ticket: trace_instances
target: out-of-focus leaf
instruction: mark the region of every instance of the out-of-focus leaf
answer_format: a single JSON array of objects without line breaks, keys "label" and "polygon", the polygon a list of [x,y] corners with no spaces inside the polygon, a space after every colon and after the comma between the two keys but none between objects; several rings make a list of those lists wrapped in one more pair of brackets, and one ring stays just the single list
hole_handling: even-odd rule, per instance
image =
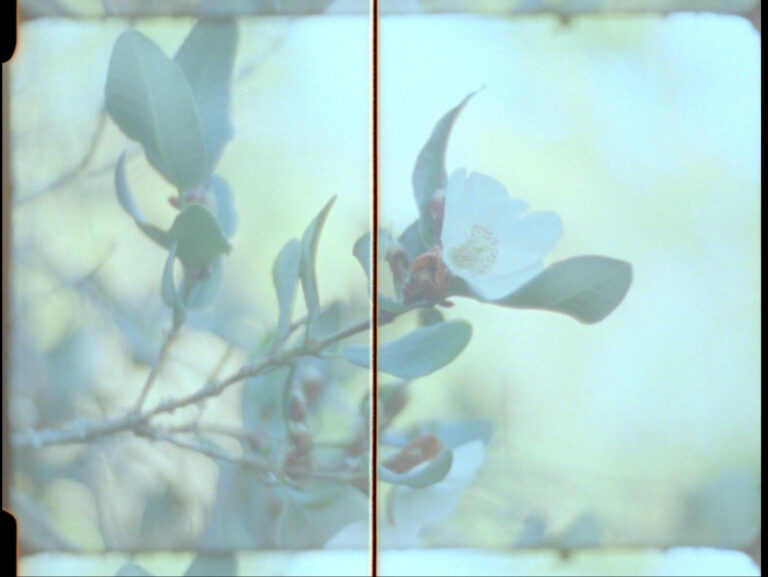
[{"label": "out-of-focus leaf", "polygon": [[333,196],[327,203],[320,212],[312,221],[304,233],[301,243],[302,249],[300,263],[300,277],[309,317],[308,329],[310,333],[318,316],[320,308],[315,266],[316,255],[320,236],[324,223],[337,196]]},{"label": "out-of-focus leaf", "polygon": [[415,259],[429,250],[429,249],[422,239],[419,229],[419,221],[417,220],[407,227],[399,237],[399,243],[410,263]]},{"label": "out-of-focus leaf", "polygon": [[135,563],[128,563],[120,568],[115,575],[115,577],[151,577],[154,575],[147,571],[141,566]]},{"label": "out-of-focus leaf", "polygon": [[456,448],[476,440],[480,440],[487,444],[490,440],[492,436],[494,428],[493,423],[483,420],[467,420],[465,421],[439,421],[425,425],[423,424],[416,428],[415,434],[431,433],[438,437],[443,444],[452,449]]},{"label": "out-of-focus leaf", "polygon": [[628,262],[600,256],[581,256],[558,262],[549,267],[514,293],[492,304],[527,309],[542,309],[566,314],[584,323],[591,324],[599,322],[609,315],[622,301],[627,293],[632,281],[632,267]]},{"label": "out-of-focus leaf", "polygon": [[283,339],[287,335],[291,323],[296,293],[299,277],[302,246],[298,240],[292,238],[282,248],[274,263],[272,273],[279,306],[279,317],[277,329],[277,340]]},{"label": "out-of-focus leaf", "polygon": [[[471,325],[465,321],[457,320],[420,328],[398,339],[380,345],[378,351],[378,369],[404,379],[413,379],[427,375],[448,364],[462,352],[471,338]],[[354,345],[344,348],[343,355],[352,363],[366,368],[370,368],[370,348],[362,345]]]},{"label": "out-of-focus leaf", "polygon": [[380,294],[378,297],[378,303],[380,311],[394,315],[398,315],[410,310],[408,306],[398,301]]},{"label": "out-of-focus leaf", "polygon": [[143,513],[139,538],[139,548],[160,549],[170,549],[177,548],[185,543],[190,544],[191,530],[191,525],[184,502],[172,488],[166,487],[165,489],[149,495],[143,506]]},{"label": "out-of-focus leaf", "polygon": [[[194,278],[189,270],[185,270],[181,286],[181,291],[184,304],[186,308],[199,308],[207,305],[214,299],[220,285],[223,272],[222,260],[220,256],[206,266],[204,278]],[[202,274],[202,271],[195,271],[198,276]]]},{"label": "out-of-focus leaf", "polygon": [[233,576],[237,575],[237,559],[234,552],[216,554],[212,553],[200,553],[196,556],[191,564],[184,574],[185,577],[194,577]]},{"label": "out-of-focus leaf", "polygon": [[428,140],[419,153],[412,175],[412,182],[414,194],[420,214],[419,227],[421,236],[426,246],[433,246],[439,242],[439,230],[430,205],[437,191],[445,188],[447,184],[447,174],[445,166],[445,155],[451,130],[456,119],[468,100],[477,92],[473,92],[465,97],[457,106],[453,108],[439,120]]},{"label": "out-of-focus leaf", "polygon": [[[264,485],[255,471],[227,462],[220,462],[215,496],[202,535],[202,542],[212,550],[266,549],[275,547],[274,535],[280,498],[274,494],[273,489]],[[232,573],[222,573],[227,576]]]},{"label": "out-of-focus leaf", "polygon": [[241,406],[243,427],[250,432],[263,428],[273,419],[281,418],[282,410],[282,395],[286,381],[291,373],[290,367],[283,367],[279,369],[261,376],[251,378],[246,381],[242,396]]},{"label": "out-of-focus leaf", "polygon": [[105,94],[107,110],[115,122],[127,136],[141,144],[150,163],[170,182],[181,190],[189,190],[205,179],[208,162],[201,124],[192,90],[181,68],[166,56],[154,42],[138,31],[128,30],[120,36],[114,46],[110,60]]},{"label": "out-of-focus leaf", "polygon": [[168,233],[157,227],[146,222],[145,218],[136,204],[125,174],[125,152],[119,158],[116,165],[115,176],[115,186],[118,199],[121,206],[134,220],[139,228],[152,240],[166,249],[169,245]]},{"label": "out-of-focus leaf", "polygon": [[365,233],[354,243],[353,250],[353,254],[363,268],[370,283],[371,251],[370,245],[371,241],[371,233]]},{"label": "out-of-focus leaf", "polygon": [[238,35],[236,22],[230,18],[204,19],[197,22],[179,49],[175,57],[175,61],[183,72],[192,90],[200,121],[207,154],[207,174],[210,174],[218,161],[225,145],[232,135],[232,129],[229,116],[230,87]]},{"label": "out-of-focus leaf", "polygon": [[184,208],[176,218],[169,232],[170,238],[178,244],[177,256],[184,266],[194,271],[212,263],[215,259],[230,250],[231,246],[225,237],[214,215],[201,204],[190,204]]},{"label": "out-of-focus leaf", "polygon": [[289,549],[305,549],[321,547],[340,529],[351,522],[365,519],[368,514],[368,500],[361,492],[349,485],[316,480],[304,486],[301,490],[285,489],[284,503],[277,530],[277,547]]},{"label": "out-of-focus leaf", "polygon": [[433,308],[424,308],[418,310],[419,324],[422,326],[429,326],[437,324],[444,321],[444,317],[442,313],[439,309]]},{"label": "out-of-focus leaf", "polygon": [[421,488],[430,486],[443,480],[447,475],[451,468],[453,460],[452,450],[444,448],[432,459],[416,466],[410,470],[402,473],[395,472],[380,463],[378,469],[378,480],[391,484],[404,485],[413,488]]},{"label": "out-of-focus leaf", "polygon": [[208,184],[216,202],[216,216],[223,233],[227,238],[231,238],[237,230],[238,221],[238,217],[231,188],[225,179],[217,175],[214,175],[209,178]]},{"label": "out-of-focus leaf", "polygon": [[163,302],[169,307],[174,308],[180,304],[180,300],[176,288],[174,277],[174,264],[178,245],[175,241],[169,249],[169,253],[164,266],[161,285],[161,294]]}]

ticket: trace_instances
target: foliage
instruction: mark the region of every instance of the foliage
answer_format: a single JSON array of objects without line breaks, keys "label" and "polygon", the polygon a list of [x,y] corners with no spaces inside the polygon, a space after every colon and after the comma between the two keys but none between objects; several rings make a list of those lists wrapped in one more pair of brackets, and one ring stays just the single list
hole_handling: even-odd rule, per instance
[{"label": "foliage", "polygon": [[[492,428],[489,422],[428,423],[422,428],[399,430],[397,417],[408,404],[411,382],[444,368],[471,346],[472,324],[468,319],[443,318],[455,298],[467,298],[495,307],[546,310],[565,314],[587,324],[601,321],[621,303],[631,283],[631,266],[626,262],[602,256],[580,256],[537,269],[546,251],[526,250],[526,227],[518,229],[517,246],[499,248],[508,222],[486,223],[491,214],[477,214],[466,230],[446,230],[454,221],[445,216],[455,195],[482,194],[469,186],[454,191],[444,163],[451,129],[473,93],[440,118],[415,162],[411,184],[419,217],[396,238],[382,229],[376,232],[379,262],[372,263],[372,235],[366,232],[351,249],[370,284],[373,266],[388,266],[394,282],[391,294],[375,294],[379,327],[402,317],[418,318],[420,326],[379,344],[375,367],[399,381],[379,387],[375,404],[367,394],[359,398],[344,383],[372,365],[370,346],[341,343],[371,330],[370,319],[349,320],[355,309],[348,303],[324,303],[316,261],[334,204],[346,199],[331,197],[299,237],[287,241],[271,265],[277,305],[275,328],[237,371],[221,378],[214,377],[196,392],[146,408],[145,401],[166,356],[193,309],[222,306],[217,298],[229,252],[237,250],[237,194],[215,170],[233,132],[229,104],[237,37],[237,23],[228,19],[198,21],[172,59],[144,34],[130,29],[118,38],[111,56],[105,94],[107,111],[116,125],[142,148],[149,164],[178,191],[169,201],[177,213],[166,228],[147,222],[127,181],[125,153],[116,160],[114,181],[118,203],[167,259],[158,274],[161,301],[171,309],[173,321],[133,411],[99,421],[82,421],[63,429],[34,431],[15,437],[16,447],[32,448],[75,443],[99,443],[121,432],[196,453],[218,467],[215,496],[196,544],[201,551],[186,575],[235,574],[234,548],[305,548],[348,543],[366,532],[371,464],[371,408],[378,409],[379,462],[375,464],[378,481],[387,486],[386,520],[381,534],[394,543],[417,545],[424,528],[444,520],[479,471]],[[166,426],[161,418],[181,409],[214,402],[228,389],[238,390],[242,424],[208,430],[193,420],[184,426]],[[527,270],[524,283],[511,284],[500,298],[488,298],[471,275],[456,268],[456,250],[474,275],[486,274],[484,262],[495,262],[501,248],[509,266]],[[340,418],[352,423],[342,438],[323,439],[322,422]],[[501,185],[492,184],[497,200],[514,212],[526,204],[509,198]],[[161,493],[152,507],[166,511],[180,507],[177,495]],[[299,284],[308,315],[297,319],[295,312]],[[117,575],[148,575],[144,568],[129,563]],[[145,532],[151,535],[158,520],[147,514]],[[339,397],[361,410],[350,417]]]}]

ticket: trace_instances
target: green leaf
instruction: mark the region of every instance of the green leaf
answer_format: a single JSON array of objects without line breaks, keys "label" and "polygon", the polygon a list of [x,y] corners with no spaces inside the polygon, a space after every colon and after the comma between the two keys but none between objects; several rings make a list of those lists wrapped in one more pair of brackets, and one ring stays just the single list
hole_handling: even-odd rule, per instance
[{"label": "green leaf", "polygon": [[427,252],[429,249],[423,240],[419,231],[419,221],[417,220],[407,227],[401,235],[399,239],[399,243],[409,262],[411,262],[421,255]]},{"label": "green leaf", "polygon": [[186,206],[176,218],[169,232],[170,239],[178,243],[177,256],[184,266],[192,270],[197,270],[210,264],[218,257],[228,252],[231,248],[216,219],[210,211],[202,205],[196,203]]},{"label": "green leaf", "polygon": [[542,309],[566,314],[584,323],[591,324],[599,322],[609,315],[622,301],[627,293],[632,281],[632,267],[628,262],[600,256],[581,256],[557,262],[512,294],[499,301],[493,301],[493,304],[524,309]]},{"label": "green leaf", "polygon": [[181,286],[181,291],[185,307],[190,308],[199,308],[208,305],[214,298],[221,282],[223,268],[222,263],[222,259],[219,257],[214,260],[203,268],[196,271],[192,271],[185,268]]},{"label": "green leaf", "polygon": [[207,155],[207,173],[210,174],[218,161],[225,145],[231,137],[232,129],[229,116],[230,100],[230,87],[238,35],[236,22],[230,18],[225,19],[206,19],[198,21],[179,49],[175,57],[175,61],[183,72],[192,90],[201,124]]},{"label": "green leaf", "polygon": [[174,279],[174,264],[177,252],[178,243],[174,242],[169,249],[169,253],[164,266],[161,285],[161,296],[164,303],[171,308],[175,308],[180,305],[180,301]]},{"label": "green leaf", "polygon": [[371,233],[365,233],[353,244],[353,254],[363,268],[370,283],[371,277],[370,271],[371,263],[371,249],[370,245],[371,241]]},{"label": "green leaf", "polygon": [[430,206],[432,200],[438,190],[444,189],[447,184],[447,174],[445,166],[445,155],[451,130],[456,119],[463,108],[476,91],[465,97],[457,106],[453,108],[439,120],[427,142],[419,153],[412,175],[412,183],[414,194],[420,214],[420,230],[421,236],[426,245],[431,247],[439,242],[439,229]]},{"label": "green leaf", "polygon": [[114,577],[151,577],[154,575],[147,571],[141,566],[135,563],[128,563],[120,568]]},{"label": "green leaf", "polygon": [[322,547],[329,538],[348,523],[368,518],[368,500],[361,492],[349,485],[326,481],[315,480],[310,482],[300,490],[286,489],[282,512],[277,526],[276,543],[279,548],[288,549],[305,549]]},{"label": "green leaf", "polygon": [[154,42],[139,32],[130,29],[118,38],[111,55],[105,93],[107,110],[115,122],[128,137],[142,145],[149,161],[167,180],[181,190],[189,190],[204,180],[208,164],[201,124],[192,90],[184,74],[177,64],[168,58]]},{"label": "green leaf", "polygon": [[[448,364],[460,354],[469,342],[472,332],[470,323],[460,320],[455,320],[420,328],[398,339],[380,345],[378,349],[378,369],[404,379],[413,379],[427,375]],[[362,344],[345,347],[343,354],[348,361],[359,366],[369,368],[370,348]]]},{"label": "green leaf", "polygon": [[303,235],[301,243],[302,249],[300,263],[300,278],[309,316],[308,331],[311,331],[318,316],[320,307],[315,268],[315,260],[320,236],[324,223],[337,196],[333,196],[310,224]]},{"label": "green leaf", "polygon": [[237,573],[237,558],[233,551],[228,553],[198,553],[184,575],[186,577],[198,576],[198,577],[221,576],[235,576]]},{"label": "green leaf", "polygon": [[128,184],[125,172],[125,152],[119,158],[116,165],[115,176],[115,187],[118,199],[121,206],[134,220],[139,228],[152,240],[161,246],[167,249],[170,244],[167,232],[151,224],[147,223],[142,213],[136,204],[131,190]]},{"label": "green leaf", "polygon": [[279,308],[279,317],[277,329],[277,339],[281,340],[287,335],[291,322],[297,287],[299,279],[299,273],[302,250],[302,245],[297,239],[292,239],[282,248],[275,261],[272,272],[273,280],[277,295]]},{"label": "green leaf", "polygon": [[378,480],[391,484],[404,485],[413,488],[424,488],[442,481],[450,471],[453,461],[453,455],[451,450],[447,448],[442,448],[432,460],[420,464],[408,471],[403,473],[397,473],[380,464],[378,466]]},{"label": "green leaf", "polygon": [[216,216],[223,233],[227,238],[231,238],[237,230],[238,221],[237,212],[234,203],[234,198],[230,187],[226,180],[217,175],[213,175],[209,178],[208,185],[214,197],[216,204]]}]

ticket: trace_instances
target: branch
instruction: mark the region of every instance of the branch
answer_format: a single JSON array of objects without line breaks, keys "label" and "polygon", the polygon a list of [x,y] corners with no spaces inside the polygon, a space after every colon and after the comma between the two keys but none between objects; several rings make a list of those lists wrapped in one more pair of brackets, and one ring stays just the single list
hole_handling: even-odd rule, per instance
[{"label": "branch", "polygon": [[[23,447],[38,448],[55,445],[76,444],[126,431],[145,436],[148,424],[152,418],[162,414],[170,414],[181,408],[196,404],[219,395],[229,387],[246,379],[266,374],[284,366],[303,356],[315,356],[327,348],[342,340],[370,329],[370,321],[366,320],[321,339],[312,341],[305,346],[301,346],[242,367],[235,373],[220,381],[211,379],[199,390],[184,397],[165,401],[153,408],[143,412],[135,409],[122,416],[98,421],[82,420],[65,429],[32,430],[13,434],[11,438],[11,446],[19,448]],[[160,360],[150,374],[144,388],[148,388],[157,377],[152,374],[159,371]],[[166,352],[173,338],[166,338],[163,348]],[[161,349],[161,358],[165,355]]]}]

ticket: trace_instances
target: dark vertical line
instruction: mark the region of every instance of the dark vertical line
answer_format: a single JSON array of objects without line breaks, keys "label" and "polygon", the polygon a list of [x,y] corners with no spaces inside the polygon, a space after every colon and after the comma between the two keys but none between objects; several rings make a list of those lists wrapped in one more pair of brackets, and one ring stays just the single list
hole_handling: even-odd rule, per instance
[{"label": "dark vertical line", "polygon": [[371,47],[372,83],[371,87],[372,107],[371,145],[372,155],[372,214],[371,287],[372,305],[371,366],[372,376],[370,433],[371,437],[371,466],[370,470],[371,528],[371,576],[378,576],[378,500],[377,495],[378,477],[377,473],[378,451],[378,381],[377,372],[378,360],[377,356],[378,334],[378,232],[378,176],[379,172],[378,157],[378,123],[379,119],[378,100],[378,0],[371,0]]}]

